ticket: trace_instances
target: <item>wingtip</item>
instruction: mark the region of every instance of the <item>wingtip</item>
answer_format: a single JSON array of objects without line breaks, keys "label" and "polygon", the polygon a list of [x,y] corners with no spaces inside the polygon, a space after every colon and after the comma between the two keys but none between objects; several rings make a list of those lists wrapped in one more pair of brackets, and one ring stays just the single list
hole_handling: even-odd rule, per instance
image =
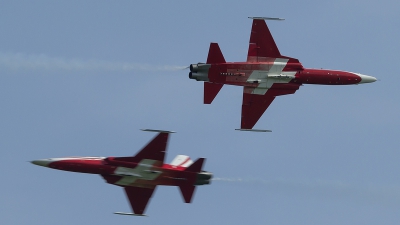
[{"label": "wingtip", "polygon": [[245,131],[260,132],[272,132],[272,130],[257,129],[236,129],[234,130],[241,131]]},{"label": "wingtip", "polygon": [[142,216],[147,217],[147,215],[145,214],[137,214],[133,213],[119,212],[114,212],[114,214],[121,215],[136,216]]},{"label": "wingtip", "polygon": [[284,18],[280,18],[268,17],[248,17],[249,19],[258,20],[274,20],[281,21],[285,20]]},{"label": "wingtip", "polygon": [[174,131],[163,130],[151,129],[139,129],[142,131],[152,132],[165,133],[177,133]]}]

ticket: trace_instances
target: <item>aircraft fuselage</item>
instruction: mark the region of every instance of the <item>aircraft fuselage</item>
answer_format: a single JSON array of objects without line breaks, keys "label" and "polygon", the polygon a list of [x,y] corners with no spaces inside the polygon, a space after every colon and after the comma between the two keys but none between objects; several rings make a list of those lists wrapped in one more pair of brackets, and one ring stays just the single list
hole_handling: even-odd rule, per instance
[{"label": "aircraft fuselage", "polygon": [[209,184],[212,174],[205,171],[203,171],[197,174],[184,171],[185,167],[174,166],[167,164],[157,165],[156,161],[147,159],[145,159],[138,163],[134,163],[125,161],[121,161],[114,157],[70,157],[68,158],[56,158],[37,160],[31,162],[34,164],[55,169],[73,172],[75,172],[101,175],[106,181],[108,183],[123,187],[128,186],[133,186],[142,187],[158,185],[179,186],[191,180],[197,185]]},{"label": "aircraft fuselage", "polygon": [[200,67],[208,67],[208,70],[198,71],[201,73],[197,73],[194,69],[189,78],[193,79],[215,83],[251,87],[259,87],[259,84],[271,80],[271,83],[286,83],[307,84],[332,85],[348,85],[375,82],[376,78],[358,73],[337,70],[321,69],[303,68],[300,63],[267,62],[259,63],[235,62],[230,63],[214,64],[194,64]]}]

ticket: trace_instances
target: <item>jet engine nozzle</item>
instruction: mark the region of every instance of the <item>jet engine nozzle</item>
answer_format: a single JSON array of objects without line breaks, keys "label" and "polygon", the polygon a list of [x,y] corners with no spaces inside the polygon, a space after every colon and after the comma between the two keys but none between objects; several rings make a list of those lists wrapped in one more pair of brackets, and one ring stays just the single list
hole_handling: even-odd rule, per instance
[{"label": "jet engine nozzle", "polygon": [[191,64],[189,67],[191,72],[189,73],[189,77],[190,79],[194,79],[198,81],[208,81],[208,71],[211,66],[210,64],[199,63],[197,64]]},{"label": "jet engine nozzle", "polygon": [[189,67],[191,72],[195,72],[195,74],[198,70],[198,64],[191,64]]},{"label": "jet engine nozzle", "polygon": [[195,79],[197,81],[206,81],[210,80],[208,78],[208,73],[196,73],[190,72],[189,74],[189,78],[191,79]]},{"label": "jet engine nozzle", "polygon": [[203,171],[197,174],[197,176],[196,181],[194,185],[204,185],[209,184],[211,183],[212,175],[213,177],[212,173],[205,171]]}]

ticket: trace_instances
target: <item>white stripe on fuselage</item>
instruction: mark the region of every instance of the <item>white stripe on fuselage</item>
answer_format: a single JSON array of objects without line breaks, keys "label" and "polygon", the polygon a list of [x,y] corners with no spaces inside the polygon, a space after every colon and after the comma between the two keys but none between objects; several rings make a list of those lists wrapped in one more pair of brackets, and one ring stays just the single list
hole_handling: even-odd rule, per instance
[{"label": "white stripe on fuselage", "polygon": [[50,162],[60,161],[67,160],[102,160],[106,158],[107,157],[65,157],[63,158],[53,158],[45,159],[43,160],[48,160]]},{"label": "white stripe on fuselage", "polygon": [[269,70],[254,70],[249,77],[248,76],[247,82],[252,83],[258,83],[257,87],[253,89],[252,94],[263,95],[267,92],[270,87],[275,83],[287,83],[291,81],[296,73],[296,71],[292,71],[284,72],[282,71],[286,65],[288,61],[288,59],[280,58],[276,58],[273,64]]}]

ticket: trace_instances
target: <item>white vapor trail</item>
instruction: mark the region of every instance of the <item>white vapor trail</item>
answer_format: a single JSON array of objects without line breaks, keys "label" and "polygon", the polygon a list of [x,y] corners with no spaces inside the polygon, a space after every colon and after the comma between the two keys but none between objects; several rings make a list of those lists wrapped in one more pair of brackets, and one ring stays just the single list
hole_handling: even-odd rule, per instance
[{"label": "white vapor trail", "polygon": [[0,52],[0,68],[6,68],[14,70],[65,70],[78,71],[97,70],[129,72],[130,71],[175,71],[187,68],[183,66],[159,65],[154,65],[138,63],[120,62],[114,62],[99,60],[71,59],[67,59],[56,57],[50,57],[43,54],[34,54],[12,53],[4,53]]},{"label": "white vapor trail", "polygon": [[213,178],[212,181],[235,184],[245,184],[264,188],[268,191],[273,191],[282,192],[286,194],[302,194],[322,196],[339,197],[349,199],[353,199],[358,201],[388,204],[386,203],[400,205],[400,186],[368,185],[357,185],[339,181],[319,180],[313,181],[278,179],[274,180],[256,179],[230,178]]}]

